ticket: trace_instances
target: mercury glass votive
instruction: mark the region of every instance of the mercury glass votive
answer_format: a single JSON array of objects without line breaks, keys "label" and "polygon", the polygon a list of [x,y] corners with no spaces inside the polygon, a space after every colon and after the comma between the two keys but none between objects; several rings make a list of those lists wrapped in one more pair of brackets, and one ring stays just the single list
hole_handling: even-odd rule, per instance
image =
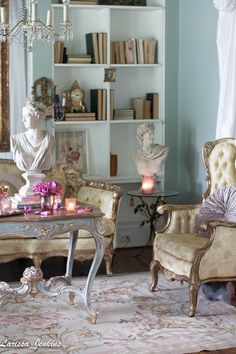
[{"label": "mercury glass votive", "polygon": [[65,198],[65,210],[68,211],[75,211],[76,207],[76,198]]}]

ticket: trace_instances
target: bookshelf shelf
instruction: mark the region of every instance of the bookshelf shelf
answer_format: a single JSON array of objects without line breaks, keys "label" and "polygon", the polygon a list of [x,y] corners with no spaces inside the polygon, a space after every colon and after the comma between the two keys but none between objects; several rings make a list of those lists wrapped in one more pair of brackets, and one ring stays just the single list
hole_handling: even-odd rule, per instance
[{"label": "bookshelf shelf", "polygon": [[[164,108],[165,92],[165,0],[147,0],[147,6],[131,6],[77,5],[69,4],[69,17],[73,25],[74,37],[72,41],[63,43],[68,54],[87,53],[86,33],[107,33],[107,39],[106,46],[103,52],[103,58],[106,52],[106,62],[101,60],[102,64],[96,63],[54,63],[54,53],[52,53],[52,77],[55,83],[57,94],[62,96],[63,92],[70,88],[74,80],[78,81],[80,87],[84,90],[86,107],[91,111],[91,90],[106,90],[106,99],[104,120],[86,121],[55,121],[53,127],[54,131],[62,129],[79,129],[87,131],[88,141],[90,179],[107,180],[116,183],[135,183],[140,181],[133,159],[133,155],[137,150],[138,146],[136,135],[138,125],[145,123],[153,123],[155,127],[155,142],[165,145],[165,113]],[[130,39],[140,39],[147,40],[151,39],[156,41],[156,51],[154,63],[136,64],[120,63],[111,56],[112,42],[120,41],[124,42]],[[112,112],[112,107],[116,110],[134,110],[133,98],[142,98],[146,100],[147,93],[158,93],[159,104],[158,119],[113,119]],[[62,14],[63,4],[52,4],[54,26],[58,27]],[[110,177],[110,154],[118,155],[118,167],[117,176]],[[104,81],[105,69],[115,70],[115,81]]]}]

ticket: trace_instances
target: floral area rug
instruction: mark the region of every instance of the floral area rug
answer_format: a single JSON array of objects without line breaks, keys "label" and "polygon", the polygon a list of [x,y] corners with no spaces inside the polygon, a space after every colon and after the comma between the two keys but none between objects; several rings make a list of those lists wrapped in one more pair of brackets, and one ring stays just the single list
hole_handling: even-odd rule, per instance
[{"label": "floral area rug", "polygon": [[[68,295],[64,294],[55,298],[51,298],[38,294],[33,302],[27,295],[22,303],[9,303],[0,308],[0,353],[21,354],[27,353],[48,354],[75,354],[82,353],[105,354],[148,353],[173,354],[188,353],[196,351],[217,349],[229,347],[236,347],[236,308],[220,301],[210,302],[200,293],[196,315],[193,319],[188,317],[188,288],[187,284],[182,285],[178,282],[169,282],[160,277],[159,285],[160,291],[153,293],[149,292],[150,276],[149,272],[113,275],[113,277],[97,276],[93,284],[92,299],[93,308],[99,312],[96,325],[90,323],[88,313],[80,298],[76,296],[76,305],[70,306],[68,300]],[[84,288],[85,277],[75,278],[73,283]]]}]

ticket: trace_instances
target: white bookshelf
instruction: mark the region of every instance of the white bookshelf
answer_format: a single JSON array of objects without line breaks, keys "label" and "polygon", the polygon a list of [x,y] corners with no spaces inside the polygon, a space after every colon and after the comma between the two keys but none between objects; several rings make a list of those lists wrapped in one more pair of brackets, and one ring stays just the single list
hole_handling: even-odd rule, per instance
[{"label": "white bookshelf", "polygon": [[[145,122],[155,123],[155,141],[164,145],[165,129],[165,116],[164,107],[165,79],[164,75],[165,69],[165,0],[148,1],[148,6],[142,7],[127,6],[69,5],[69,18],[73,25],[74,34],[73,41],[65,43],[68,53],[86,53],[85,34],[91,32],[107,32],[107,64],[52,64],[52,75],[56,88],[57,94],[61,94],[65,90],[69,89],[75,79],[85,91],[85,98],[86,106],[90,109],[90,89],[102,88],[107,89],[107,112],[110,111],[109,89],[114,89],[114,108],[131,108],[131,97],[145,97],[147,92],[159,92],[159,119],[131,120],[111,120],[108,113],[105,121],[72,122],[60,121],[54,121],[54,130],[67,129],[87,129],[89,144],[89,178],[108,180],[118,183],[136,182],[140,180],[133,160],[133,156],[138,147],[136,136],[137,126]],[[110,41],[125,40],[130,38],[155,38],[158,42],[158,64],[110,64]],[[62,17],[63,6],[58,4],[52,4],[55,28],[59,28],[59,21]],[[110,153],[118,155],[118,174],[114,177],[110,177]],[[104,82],[104,68],[116,68],[116,82]]]}]

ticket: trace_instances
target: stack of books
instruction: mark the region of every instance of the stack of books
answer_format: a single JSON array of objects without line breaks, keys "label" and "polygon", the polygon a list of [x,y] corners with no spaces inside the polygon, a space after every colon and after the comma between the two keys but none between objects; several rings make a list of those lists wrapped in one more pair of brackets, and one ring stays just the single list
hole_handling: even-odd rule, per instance
[{"label": "stack of books", "polygon": [[146,95],[146,99],[150,101],[151,101],[150,108],[151,114],[151,118],[154,119],[159,119],[159,93],[157,92],[153,92],[151,93],[147,93]]},{"label": "stack of books", "polygon": [[74,113],[65,113],[65,121],[92,121],[96,120],[96,114],[93,112],[86,112],[84,113],[76,112]]},{"label": "stack of books", "polygon": [[64,43],[60,41],[56,41],[54,44],[54,63],[58,64],[59,63],[65,63],[67,62],[66,47],[64,47]]},{"label": "stack of books", "polygon": [[154,39],[133,38],[125,41],[111,41],[111,63],[122,64],[152,64],[157,63],[157,41]]},{"label": "stack of books", "polygon": [[115,120],[125,120],[134,119],[135,115],[133,114],[135,113],[134,109],[114,109],[114,113],[113,118]]},{"label": "stack of books", "polygon": [[67,57],[67,63],[70,64],[90,64],[92,62],[92,58],[90,54],[68,54]]},{"label": "stack of books", "polygon": [[88,33],[84,36],[86,36],[86,42],[87,54],[90,54],[92,58],[92,62],[96,64],[107,64],[107,33],[105,32],[91,32],[93,33]]},{"label": "stack of books", "polygon": [[40,196],[36,195],[21,197],[20,195],[16,194],[15,196],[11,198],[12,204],[12,208],[15,209],[19,209],[21,210],[25,208],[38,209],[40,208],[41,204],[40,200]]},{"label": "stack of books", "polygon": [[107,90],[105,89],[91,89],[90,91],[91,107],[91,111],[96,113],[96,120],[106,120],[106,116],[107,98]]}]

